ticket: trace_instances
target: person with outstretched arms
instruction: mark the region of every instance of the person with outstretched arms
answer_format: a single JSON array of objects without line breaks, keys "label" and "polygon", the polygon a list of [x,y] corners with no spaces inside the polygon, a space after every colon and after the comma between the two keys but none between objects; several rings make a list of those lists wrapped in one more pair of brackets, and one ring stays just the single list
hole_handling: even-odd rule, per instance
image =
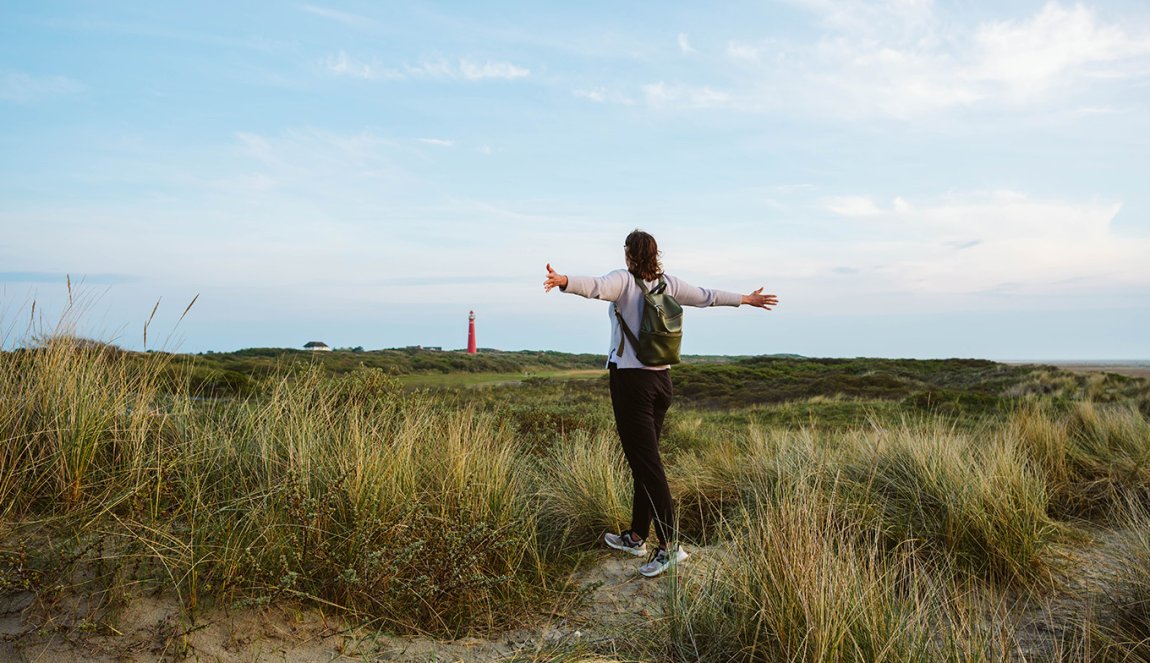
[{"label": "person with outstretched arms", "polygon": [[638,335],[644,318],[644,308],[653,293],[670,295],[677,304],[704,308],[714,306],[750,306],[770,311],[779,302],[776,295],[762,293],[763,287],[746,294],[696,287],[663,271],[656,239],[646,232],[636,230],[627,236],[624,247],[626,267],[599,277],[571,276],[558,273],[547,263],[546,293],[557,287],[563,292],[588,298],[611,302],[611,349],[608,359],[610,393],[616,427],[633,480],[633,501],[630,528],[620,533],[607,533],[603,539],[609,547],[640,557],[648,556],[646,543],[652,522],[659,542],[653,556],[640,567],[640,573],[649,577],[657,576],[689,556],[679,543],[672,499],[659,450],[659,443],[665,415],[672,401],[673,392],[668,363],[651,365],[640,360],[641,354],[650,360],[651,352],[642,347],[643,339]]}]

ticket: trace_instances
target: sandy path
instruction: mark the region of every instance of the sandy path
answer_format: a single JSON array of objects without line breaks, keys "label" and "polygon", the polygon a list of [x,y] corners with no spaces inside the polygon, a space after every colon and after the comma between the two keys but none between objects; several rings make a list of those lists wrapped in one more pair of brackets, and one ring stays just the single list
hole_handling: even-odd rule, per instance
[{"label": "sandy path", "polygon": [[[538,624],[487,638],[476,637],[447,641],[416,637],[395,637],[349,626],[319,610],[288,604],[211,613],[199,618],[193,628],[182,618],[177,601],[165,596],[137,597],[128,604],[115,624],[121,633],[87,633],[76,618],[69,624],[59,614],[30,627],[36,609],[30,593],[0,596],[0,662],[78,663],[91,661],[124,663],[162,660],[219,662],[254,661],[312,662],[363,661],[612,661],[617,646],[629,645],[653,632],[647,623],[660,618],[674,578],[646,579],[636,572],[642,559],[604,551],[587,567],[574,573],[573,579],[585,598],[574,611],[539,616]],[[1091,533],[1089,542],[1060,546],[1055,555],[1069,561],[1056,584],[1062,589],[1045,596],[1015,597],[1011,612],[1017,653],[1025,658],[1042,660],[1051,656],[1054,641],[1069,634],[1086,607],[1104,599],[1114,580],[1119,532],[1101,530]],[[679,570],[684,577],[707,574],[722,553],[721,549],[692,549],[692,558]]]},{"label": "sandy path", "polygon": [[[586,600],[575,612],[543,618],[537,626],[503,633],[495,637],[444,641],[415,637],[393,637],[350,627],[317,609],[286,604],[209,613],[191,626],[181,617],[177,601],[167,596],[134,597],[115,623],[121,634],[88,632],[76,618],[72,623],[35,623],[31,594],[0,596],[0,661],[20,663],[135,662],[163,660],[226,661],[282,661],[296,663],[319,661],[470,661],[531,660],[597,643],[594,649],[610,652],[616,639],[641,631],[641,623],[660,615],[669,578],[647,579],[636,572],[643,559],[604,552],[590,568],[574,573],[575,583],[585,592]],[[683,572],[699,572],[706,556],[697,550]],[[609,661],[610,657],[592,660]]]}]

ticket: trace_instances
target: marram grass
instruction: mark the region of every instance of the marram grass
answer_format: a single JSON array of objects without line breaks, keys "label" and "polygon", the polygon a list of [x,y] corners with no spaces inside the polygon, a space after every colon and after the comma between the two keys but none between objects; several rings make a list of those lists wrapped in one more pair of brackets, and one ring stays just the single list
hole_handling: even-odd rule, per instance
[{"label": "marram grass", "polygon": [[816,661],[837,662],[924,661],[991,661],[1010,634],[977,625],[963,587],[945,571],[924,564],[911,545],[889,551],[878,530],[860,531],[840,512],[831,487],[819,486],[814,476],[797,477],[783,490],[754,495],[724,527],[727,544],[703,572],[683,574],[673,586],[668,614],[668,657],[686,661]]},{"label": "marram grass", "polygon": [[1131,404],[1098,404],[1087,401],[1074,403],[1066,415],[1055,413],[1049,405],[1035,400],[1017,411],[1008,423],[1007,436],[1017,442],[1018,447],[1042,477],[1049,491],[1051,515],[1066,518],[1104,519],[1113,514],[1120,514],[1128,497],[1150,506],[1150,420]]},{"label": "marram grass", "polygon": [[66,514],[87,533],[113,532],[126,557],[150,556],[158,577],[194,611],[207,599],[262,600],[287,597],[318,601],[405,631],[451,634],[514,623],[527,605],[565,582],[549,578],[542,564],[530,472],[510,430],[493,416],[466,409],[443,409],[419,395],[405,396],[370,377],[330,379],[313,370],[280,377],[268,396],[240,401],[193,401],[183,392],[159,394],[154,381],[159,365],[104,348],[50,342],[33,350],[4,354],[0,423],[4,424],[0,463],[4,518]]},{"label": "marram grass", "polygon": [[570,439],[555,444],[537,466],[538,508],[548,536],[557,543],[587,546],[588,542],[595,541],[606,531],[619,532],[630,524],[632,481],[618,440],[612,435],[603,432],[592,434],[577,430]]},{"label": "marram grass", "polygon": [[1034,473],[1012,438],[992,435],[988,430],[978,435],[954,431],[940,425],[912,428],[905,425],[893,429],[860,433],[852,443],[839,449],[835,471],[842,481],[842,495],[860,521],[882,533],[889,546],[896,547],[910,541],[938,559],[954,563],[959,569],[996,582],[1029,584],[1050,579],[1047,551],[1058,536],[1058,527],[1047,515],[1048,498],[1047,485]]},{"label": "marram grass", "polygon": [[[603,531],[620,529],[629,517],[630,477],[600,400],[565,404],[573,425],[520,431],[497,412],[458,397],[406,392],[378,369],[363,369],[333,378],[314,366],[271,374],[245,399],[199,399],[166,356],[125,353],[103,345],[52,338],[0,356],[0,531],[15,532],[23,522],[68,529],[76,549],[97,557],[125,587],[141,581],[176,593],[191,612],[212,605],[292,599],[315,602],[400,632],[454,636],[467,632],[491,632],[537,617],[540,607],[569,594],[566,550],[596,550]],[[716,660],[1002,660],[1014,644],[1008,628],[988,628],[1000,608],[986,598],[1002,591],[1042,591],[1053,571],[1050,548],[1066,527],[1061,518],[1102,515],[1115,504],[1145,504],[1149,440],[1146,416],[1131,407],[1082,403],[1065,412],[1035,406],[1017,411],[1007,424],[958,429],[933,419],[833,430],[710,423],[685,415],[665,456],[687,543],[711,546],[697,561],[701,573],[679,577],[665,621],[652,627],[663,638],[658,657]],[[1142,579],[1130,575],[1127,590],[1136,592]]]}]

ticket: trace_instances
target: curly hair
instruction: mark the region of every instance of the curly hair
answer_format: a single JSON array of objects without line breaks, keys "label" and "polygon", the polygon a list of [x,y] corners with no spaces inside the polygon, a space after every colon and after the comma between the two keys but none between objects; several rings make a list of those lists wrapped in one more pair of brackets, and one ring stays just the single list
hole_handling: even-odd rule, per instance
[{"label": "curly hair", "polygon": [[628,235],[625,241],[625,252],[630,273],[642,279],[650,281],[657,280],[663,273],[660,261],[660,255],[655,238],[642,230],[636,229]]}]

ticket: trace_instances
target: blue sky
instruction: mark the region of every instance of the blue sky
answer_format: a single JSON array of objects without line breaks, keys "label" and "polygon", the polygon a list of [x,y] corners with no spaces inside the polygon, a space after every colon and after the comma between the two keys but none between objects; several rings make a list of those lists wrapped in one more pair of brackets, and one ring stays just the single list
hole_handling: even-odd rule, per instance
[{"label": "blue sky", "polygon": [[[699,353],[797,353],[813,356],[1048,358],[1150,358],[1150,10],[1144,2],[1117,0],[1090,3],[785,0],[620,6],[616,3],[148,3],[108,2],[6,3],[0,10],[0,322],[8,344],[21,337],[32,301],[49,322],[67,302],[65,274],[82,283],[81,332],[138,349],[151,307],[160,300],[149,342],[188,351],[301,345],[310,340],[372,348],[419,344],[464,347],[468,310],[476,309],[481,347],[607,352],[607,305],[542,291],[545,263],[564,273],[600,274],[622,266],[622,238],[637,226],[658,237],[668,271],[699,285],[746,292],[763,285],[782,300],[777,310],[689,310],[684,350]],[[179,326],[175,322],[196,293],[200,298]]]}]

